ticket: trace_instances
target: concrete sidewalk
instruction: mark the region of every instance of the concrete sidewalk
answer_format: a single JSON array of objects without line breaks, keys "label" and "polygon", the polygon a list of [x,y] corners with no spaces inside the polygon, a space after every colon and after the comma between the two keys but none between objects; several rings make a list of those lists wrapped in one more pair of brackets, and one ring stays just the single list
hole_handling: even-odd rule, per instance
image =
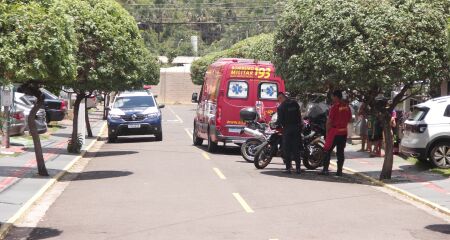
[{"label": "concrete sidewalk", "polygon": [[[416,166],[400,157],[394,155],[394,160],[392,176],[392,180],[387,180],[382,182],[378,181],[381,171],[383,163],[383,157],[369,157],[369,154],[364,152],[356,152],[360,149],[360,145],[347,145],[345,154],[346,156],[345,168],[350,171],[369,178],[375,182],[409,197],[416,201],[423,203],[450,216],[450,177],[446,177],[440,174],[427,171],[421,170]],[[332,161],[336,164],[335,160]]]},{"label": "concrete sidewalk", "polygon": [[[37,175],[35,155],[33,147],[29,147],[25,146],[22,153],[17,156],[4,156],[0,158],[0,239],[3,230],[7,224],[11,222],[13,218],[18,218],[17,213],[23,210],[33,197],[35,196],[52,181],[59,176],[66,168],[72,164],[75,159],[79,158],[80,154],[69,154],[66,149],[68,140],[72,129],[70,121],[62,121],[58,130],[53,133],[46,139],[42,141],[44,157],[50,177],[42,177]],[[83,151],[94,143],[101,132],[105,122],[102,118],[102,110],[97,110],[89,114],[94,138],[87,138],[83,147]]]}]

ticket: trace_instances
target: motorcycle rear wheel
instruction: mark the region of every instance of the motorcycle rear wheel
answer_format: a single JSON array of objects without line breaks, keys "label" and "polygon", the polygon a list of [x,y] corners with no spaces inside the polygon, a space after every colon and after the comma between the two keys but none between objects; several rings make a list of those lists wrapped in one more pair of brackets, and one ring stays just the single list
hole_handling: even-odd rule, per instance
[{"label": "motorcycle rear wheel", "polygon": [[244,159],[248,162],[249,162],[253,163],[255,158],[256,152],[255,148],[263,143],[262,142],[262,141],[258,139],[248,139],[241,147],[241,154]]},{"label": "motorcycle rear wheel", "polygon": [[322,144],[315,143],[310,150],[309,149],[302,160],[303,164],[307,169],[312,170],[316,169],[322,166],[323,164],[324,153],[325,154]]},{"label": "motorcycle rear wheel", "polygon": [[257,151],[254,160],[254,164],[257,169],[263,169],[269,165],[273,157],[272,154],[271,146],[268,144],[266,145]]}]

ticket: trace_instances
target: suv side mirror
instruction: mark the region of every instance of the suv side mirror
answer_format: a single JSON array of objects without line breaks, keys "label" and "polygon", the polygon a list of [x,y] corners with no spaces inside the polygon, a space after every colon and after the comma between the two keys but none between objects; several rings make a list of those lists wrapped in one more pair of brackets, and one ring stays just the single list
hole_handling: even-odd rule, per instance
[{"label": "suv side mirror", "polygon": [[165,108],[165,104],[161,104],[157,107],[160,108]]},{"label": "suv side mirror", "polygon": [[193,102],[191,103],[198,103],[198,93],[194,92],[192,95],[191,101]]}]

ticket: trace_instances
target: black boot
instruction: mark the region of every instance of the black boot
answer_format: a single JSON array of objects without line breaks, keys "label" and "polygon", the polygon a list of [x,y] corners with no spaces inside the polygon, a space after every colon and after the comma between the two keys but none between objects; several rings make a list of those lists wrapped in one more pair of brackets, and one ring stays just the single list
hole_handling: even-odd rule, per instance
[{"label": "black boot", "polygon": [[301,169],[300,165],[297,165],[296,168],[296,172],[297,174],[301,174]]},{"label": "black boot", "polygon": [[328,152],[324,154],[326,155],[325,156],[323,162],[323,168],[321,172],[320,171],[319,175],[323,175],[327,176],[329,175],[329,171],[328,168],[329,170],[330,158],[330,153]]},{"label": "black boot", "polygon": [[337,166],[338,164],[338,168],[337,171],[336,176],[342,176],[343,174],[343,161],[338,161]]}]

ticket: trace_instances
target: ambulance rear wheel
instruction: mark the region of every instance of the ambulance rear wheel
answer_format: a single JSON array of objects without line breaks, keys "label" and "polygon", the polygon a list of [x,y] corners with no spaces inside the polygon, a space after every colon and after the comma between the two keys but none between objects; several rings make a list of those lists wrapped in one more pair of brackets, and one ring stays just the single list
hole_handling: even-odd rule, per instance
[{"label": "ambulance rear wheel", "polygon": [[198,136],[198,130],[195,123],[194,124],[193,139],[193,144],[196,146],[201,146],[203,143],[203,139],[199,137]]},{"label": "ambulance rear wheel", "polygon": [[213,142],[211,137],[209,129],[208,130],[208,140],[207,151],[211,153],[213,153],[217,151],[218,145],[216,142]]}]

